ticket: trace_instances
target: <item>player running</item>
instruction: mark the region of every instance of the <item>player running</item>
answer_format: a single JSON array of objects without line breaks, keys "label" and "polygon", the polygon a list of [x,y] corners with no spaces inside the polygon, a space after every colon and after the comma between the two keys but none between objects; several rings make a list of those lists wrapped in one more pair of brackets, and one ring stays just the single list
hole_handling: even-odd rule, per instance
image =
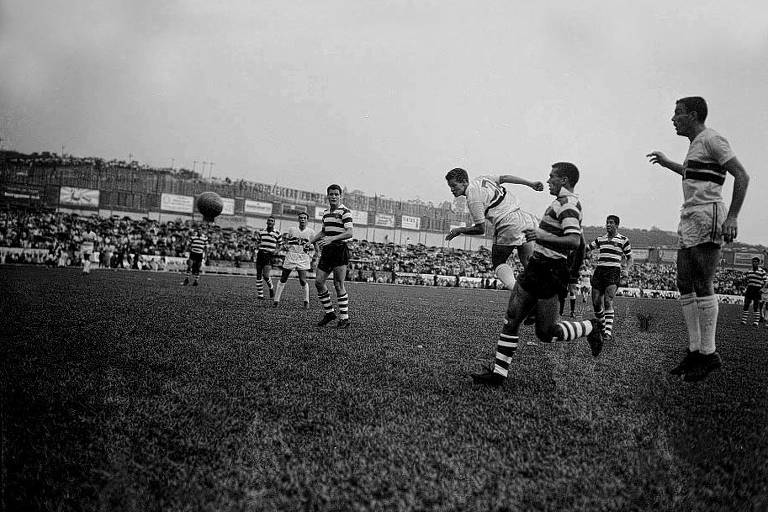
[{"label": "player running", "polygon": [[519,200],[502,185],[506,183],[524,185],[538,191],[544,191],[544,184],[539,181],[531,181],[511,175],[489,176],[480,176],[470,180],[467,171],[455,167],[444,176],[454,197],[466,196],[468,207],[474,226],[452,228],[445,238],[448,242],[461,234],[468,235],[484,235],[486,220],[494,226],[494,237],[491,254],[492,264],[496,274],[508,289],[512,289],[516,280],[511,262],[515,249],[524,268],[533,250],[533,243],[526,240],[523,230],[536,228],[538,220],[534,215],[525,211],[520,208]]},{"label": "player running", "polygon": [[311,268],[311,258],[310,253],[314,253],[314,247],[310,242],[316,235],[315,230],[307,226],[308,220],[308,214],[303,212],[298,214],[298,227],[291,226],[282,238],[286,253],[283,264],[282,274],[276,286],[276,291],[274,297],[274,308],[279,305],[283,291],[289,276],[293,270],[297,271],[299,281],[304,293],[304,309],[308,309],[309,301],[309,286],[306,279],[307,273]]},{"label": "player running", "polygon": [[[549,191],[555,198],[544,214],[538,228],[524,230],[527,241],[534,242],[533,253],[512,290],[503,328],[498,340],[494,365],[488,372],[471,375],[475,383],[492,386],[500,386],[506,382],[511,361],[519,343],[519,329],[525,317],[536,308],[535,332],[538,339],[544,342],[571,340],[586,336],[594,357],[600,354],[603,345],[601,331],[596,320],[573,321],[563,320],[558,321],[558,301],[560,292],[567,286],[573,270],[568,267],[568,253],[579,249],[583,243],[581,223],[582,217],[582,207],[573,189],[579,179],[579,172],[576,166],[566,161],[553,164],[548,181]],[[575,261],[575,270],[580,267],[582,261]]]},{"label": "player running", "polygon": [[[586,246],[587,253],[597,250],[597,262],[591,279],[592,295],[592,301],[595,317],[602,328],[604,341],[609,341],[613,339],[612,333],[615,315],[613,303],[618,286],[622,277],[626,278],[633,263],[631,243],[628,238],[618,232],[620,220],[617,215],[609,215],[606,220],[606,235],[601,235]],[[624,268],[622,268],[622,260],[624,260]]]},{"label": "player running", "polygon": [[188,245],[189,257],[188,259],[187,274],[183,283],[184,287],[190,283],[189,279],[190,273],[193,277],[192,286],[198,286],[200,272],[208,244],[208,238],[200,226],[195,226],[189,239]]},{"label": "player running", "polygon": [[263,284],[266,283],[269,290],[270,298],[274,297],[275,293],[271,278],[273,260],[277,251],[280,240],[280,233],[274,229],[275,222],[275,218],[271,216],[267,219],[267,224],[265,228],[257,232],[258,250],[256,263],[257,277],[257,293],[258,299],[264,299]]}]

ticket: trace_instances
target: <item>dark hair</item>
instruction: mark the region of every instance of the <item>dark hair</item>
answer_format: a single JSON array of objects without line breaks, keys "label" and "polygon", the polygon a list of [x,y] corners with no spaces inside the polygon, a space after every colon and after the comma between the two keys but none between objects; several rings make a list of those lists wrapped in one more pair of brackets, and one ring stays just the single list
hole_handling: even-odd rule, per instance
[{"label": "dark hair", "polygon": [[453,180],[461,182],[468,182],[469,180],[467,171],[461,168],[454,168],[447,173],[445,177],[446,180],[449,181]]},{"label": "dark hair", "polygon": [[708,114],[708,109],[706,101],[701,97],[696,96],[692,97],[687,97],[679,99],[676,103],[680,103],[684,105],[687,113],[696,112],[698,121],[704,123]]},{"label": "dark hair", "polygon": [[330,193],[331,190],[338,190],[340,194],[342,193],[342,189],[339,185],[335,184],[331,184],[331,185],[327,187],[327,193]]},{"label": "dark hair", "polygon": [[580,176],[578,168],[573,164],[569,162],[557,162],[552,164],[552,168],[556,170],[559,175],[562,176],[567,177],[571,186],[575,186],[579,180],[579,176]]},{"label": "dark hair", "polygon": [[617,226],[620,225],[620,219],[618,216],[614,215],[608,215],[606,220],[613,220]]},{"label": "dark hair", "polygon": [[302,215],[307,217],[308,219],[308,213],[306,212],[299,212],[297,216],[298,217],[300,218]]},{"label": "dark hair", "polygon": [[760,258],[756,256],[752,258],[752,261],[758,261],[759,263],[760,259]]},{"label": "dark hair", "polygon": [[272,220],[276,220],[276,218],[272,215],[270,215],[267,219],[267,220],[272,219]]}]

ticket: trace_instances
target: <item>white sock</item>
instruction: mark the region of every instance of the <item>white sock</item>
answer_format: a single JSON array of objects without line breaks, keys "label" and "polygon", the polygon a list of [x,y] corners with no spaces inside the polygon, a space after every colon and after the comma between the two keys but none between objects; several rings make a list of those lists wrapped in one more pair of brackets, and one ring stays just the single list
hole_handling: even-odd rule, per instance
[{"label": "white sock", "polygon": [[304,295],[304,301],[308,303],[309,301],[309,285],[310,284],[306,283],[303,285]]},{"label": "white sock", "polygon": [[711,354],[716,351],[715,338],[719,308],[716,296],[713,295],[709,296],[696,298],[696,303],[698,307],[700,331],[701,333],[701,354]]},{"label": "white sock", "polygon": [[283,291],[286,284],[287,283],[281,282],[283,281],[278,281],[276,286],[276,290],[274,298],[274,302],[278,302],[281,300],[281,296]]},{"label": "white sock", "polygon": [[701,351],[701,337],[699,311],[695,295],[693,292],[685,295],[681,295],[679,299],[688,331],[689,337],[689,351]]},{"label": "white sock", "polygon": [[511,266],[506,263],[504,263],[496,267],[495,272],[497,276],[504,284],[507,289],[512,290],[516,282],[515,274]]}]

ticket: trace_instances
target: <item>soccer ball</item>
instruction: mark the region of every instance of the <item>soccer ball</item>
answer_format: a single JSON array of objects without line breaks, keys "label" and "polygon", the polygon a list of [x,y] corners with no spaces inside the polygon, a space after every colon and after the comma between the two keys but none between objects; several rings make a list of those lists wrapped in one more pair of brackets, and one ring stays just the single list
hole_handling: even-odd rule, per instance
[{"label": "soccer ball", "polygon": [[208,191],[200,194],[197,199],[197,209],[202,214],[205,221],[211,222],[223,211],[223,199],[215,192]]}]

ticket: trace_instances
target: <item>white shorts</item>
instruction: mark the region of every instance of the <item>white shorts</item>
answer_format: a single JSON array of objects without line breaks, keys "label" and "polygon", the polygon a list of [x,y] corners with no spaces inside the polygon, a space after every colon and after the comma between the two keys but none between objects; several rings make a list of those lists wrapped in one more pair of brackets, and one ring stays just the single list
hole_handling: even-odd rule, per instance
[{"label": "white shorts", "polygon": [[525,236],[522,231],[525,229],[534,229],[539,226],[540,219],[534,215],[521,209],[518,209],[496,220],[495,225],[494,244],[519,246],[526,242]]},{"label": "white shorts", "polygon": [[678,228],[678,234],[679,244],[681,248],[688,248],[707,243],[714,243],[719,245],[723,244],[722,227],[726,217],[726,212],[725,205],[721,202],[717,203],[711,203],[686,207],[681,212],[680,222]]},{"label": "white shorts", "polygon": [[305,253],[293,252],[287,252],[284,259],[282,267],[285,270],[300,270],[309,271],[311,268],[311,259],[309,255]]}]

